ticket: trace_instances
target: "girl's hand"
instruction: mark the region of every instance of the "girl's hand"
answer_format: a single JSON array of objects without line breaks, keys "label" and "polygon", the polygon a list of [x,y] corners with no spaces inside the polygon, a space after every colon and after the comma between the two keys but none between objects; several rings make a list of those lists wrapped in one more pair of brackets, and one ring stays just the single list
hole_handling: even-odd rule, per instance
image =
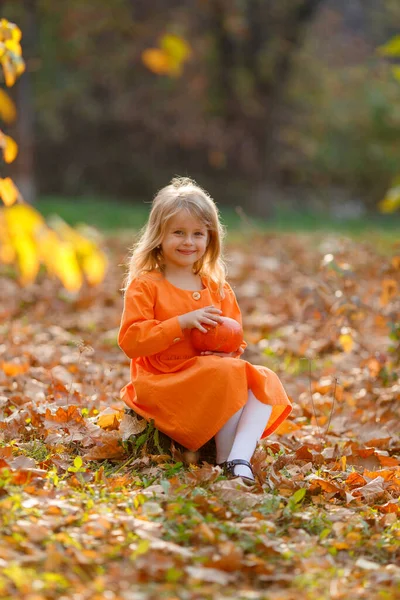
[{"label": "girl's hand", "polygon": [[222,357],[228,357],[239,358],[244,352],[243,348],[239,347],[235,352],[229,353],[206,351],[199,353],[202,355],[214,355]]},{"label": "girl's hand", "polygon": [[203,325],[215,326],[222,321],[220,317],[222,311],[212,305],[178,316],[178,320],[182,329],[187,329],[198,328],[202,333],[207,333],[207,329]]}]

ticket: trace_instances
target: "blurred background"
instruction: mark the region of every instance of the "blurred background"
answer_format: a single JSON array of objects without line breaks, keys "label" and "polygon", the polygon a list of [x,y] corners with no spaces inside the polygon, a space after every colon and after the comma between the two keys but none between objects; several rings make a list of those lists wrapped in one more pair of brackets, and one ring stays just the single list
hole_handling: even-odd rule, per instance
[{"label": "blurred background", "polygon": [[43,213],[53,210],[67,217],[79,208],[89,214],[81,217],[97,221],[104,205],[114,210],[105,219],[119,219],[129,225],[126,209],[137,206],[136,218],[143,219],[154,193],[176,174],[192,176],[222,205],[264,219],[315,216],[321,219],[378,218],[377,205],[400,172],[400,83],[393,75],[391,61],[379,55],[377,49],[400,31],[400,2],[394,0],[129,0],[13,0],[1,2],[1,16],[16,23],[23,31],[22,48],[28,69],[10,92],[17,103],[19,118],[7,131],[19,143],[19,156],[9,171],[28,202],[36,202]]}]

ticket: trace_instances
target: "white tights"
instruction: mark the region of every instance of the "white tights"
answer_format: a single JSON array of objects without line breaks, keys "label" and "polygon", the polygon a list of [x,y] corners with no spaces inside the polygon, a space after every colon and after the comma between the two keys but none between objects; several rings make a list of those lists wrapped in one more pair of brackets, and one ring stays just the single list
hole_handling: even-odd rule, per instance
[{"label": "white tights", "polygon": [[[272,410],[271,406],[260,402],[249,389],[247,403],[229,419],[215,436],[217,455],[217,463],[239,459],[250,461],[256,447],[256,445],[264,430],[269,420]],[[237,465],[234,469],[234,474],[248,477],[252,477],[250,469],[243,465]]]}]

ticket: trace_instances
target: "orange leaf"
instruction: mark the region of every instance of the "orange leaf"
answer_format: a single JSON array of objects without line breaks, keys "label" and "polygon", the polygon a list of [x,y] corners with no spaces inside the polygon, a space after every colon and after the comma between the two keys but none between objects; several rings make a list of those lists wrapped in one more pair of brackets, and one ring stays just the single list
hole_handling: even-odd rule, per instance
[{"label": "orange leaf", "polygon": [[120,428],[119,427],[119,422],[116,415],[114,414],[108,414],[110,415],[104,415],[102,416],[98,419],[97,423],[102,429],[106,429],[111,430]]},{"label": "orange leaf", "polygon": [[341,492],[341,489],[337,486],[323,479],[317,477],[312,479],[311,480],[311,484],[310,489],[315,489],[319,487],[326,492],[331,493],[336,493]]},{"label": "orange leaf", "polygon": [[287,419],[276,429],[276,433],[282,435],[289,433],[290,433],[299,429],[300,429],[300,426],[296,425],[294,422]]},{"label": "orange leaf", "polygon": [[113,409],[107,408],[100,414],[97,421],[97,425],[103,429],[107,429],[111,430],[119,428],[119,419],[120,413],[116,413]]},{"label": "orange leaf", "polygon": [[20,364],[9,362],[5,362],[4,360],[1,364],[1,367],[4,372],[7,376],[14,377],[25,373],[29,370],[30,364],[25,362],[25,363]]},{"label": "orange leaf", "polygon": [[372,480],[378,477],[382,477],[385,481],[389,481],[394,478],[396,474],[395,470],[391,470],[387,469],[386,470],[372,471],[365,470],[364,469],[363,476],[367,477]]},{"label": "orange leaf", "polygon": [[169,58],[165,51],[155,48],[151,48],[146,50],[142,53],[142,62],[148,69],[157,74],[168,74],[170,67]]},{"label": "orange leaf", "polygon": [[387,504],[377,506],[378,510],[384,513],[393,513],[400,514],[400,508],[399,504],[391,502],[385,503]]},{"label": "orange leaf", "polygon": [[13,454],[13,447],[11,446],[5,446],[1,448],[0,449],[0,456],[2,459],[6,458],[12,458]]},{"label": "orange leaf", "polygon": [[313,459],[313,456],[307,446],[301,446],[296,452],[296,458],[299,459],[307,460],[309,461]]},{"label": "orange leaf", "polygon": [[[119,443],[119,438],[109,438],[100,446],[94,447],[87,452],[84,456],[85,459],[90,460],[108,459],[115,458],[119,458],[123,457],[125,453],[124,450]],[[115,433],[114,431],[109,433]]]},{"label": "orange leaf", "polygon": [[368,445],[372,446],[374,448],[385,448],[389,445],[388,444],[391,439],[391,437],[388,437],[384,438],[376,438],[370,439],[366,441]]},{"label": "orange leaf", "polygon": [[78,422],[78,423],[83,421],[83,418],[77,406],[72,405],[65,409],[60,406],[54,415],[51,412],[47,407],[45,416],[46,420],[55,422],[60,423],[67,423],[73,421]]},{"label": "orange leaf", "polygon": [[374,357],[372,357],[367,361],[366,366],[367,366],[369,370],[370,376],[376,378],[379,374],[382,368],[382,364]]},{"label": "orange leaf", "polygon": [[377,455],[379,461],[382,465],[387,467],[390,466],[396,466],[400,464],[400,460],[394,457],[392,457],[381,455]]},{"label": "orange leaf", "polygon": [[348,476],[346,480],[346,484],[350,487],[359,487],[365,485],[367,482],[363,476],[356,472],[353,472]]},{"label": "orange leaf", "polygon": [[400,270],[400,256],[393,256],[391,261],[392,265],[395,270]]}]

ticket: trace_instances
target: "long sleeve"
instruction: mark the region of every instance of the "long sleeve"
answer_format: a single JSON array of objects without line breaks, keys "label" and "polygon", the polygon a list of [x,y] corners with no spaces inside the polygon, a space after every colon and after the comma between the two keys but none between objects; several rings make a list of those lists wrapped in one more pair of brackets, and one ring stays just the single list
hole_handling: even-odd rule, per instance
[{"label": "long sleeve", "polygon": [[154,298],[150,288],[145,281],[139,278],[132,281],[125,294],[123,311],[118,339],[118,344],[129,358],[134,358],[153,355],[163,351],[184,337],[177,316],[163,321],[155,320],[154,315]]},{"label": "long sleeve", "polygon": [[[242,316],[241,311],[239,306],[234,292],[229,284],[225,283],[224,289],[225,293],[225,297],[222,299],[221,308],[223,316],[229,317],[236,320],[242,325]],[[243,340],[240,346],[243,350],[247,347],[247,343]]]}]

